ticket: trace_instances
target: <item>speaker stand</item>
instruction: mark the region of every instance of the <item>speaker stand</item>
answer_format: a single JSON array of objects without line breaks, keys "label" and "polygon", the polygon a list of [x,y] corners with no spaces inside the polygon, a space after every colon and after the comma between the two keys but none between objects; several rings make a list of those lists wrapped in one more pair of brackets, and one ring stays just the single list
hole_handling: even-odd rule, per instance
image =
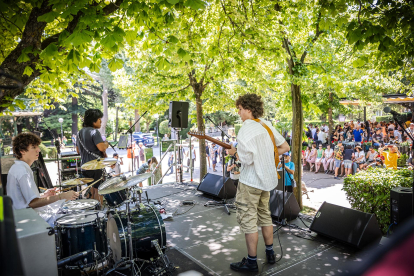
[{"label": "speaker stand", "polygon": [[[224,193],[224,199],[222,199],[222,202],[208,202],[203,206],[218,206],[223,205],[224,209],[229,216],[231,213],[229,209],[229,208],[236,209],[236,205],[228,203],[227,194],[224,180],[225,178],[225,171],[224,173],[225,165],[225,160],[224,155],[222,150],[222,177]],[[223,142],[224,144],[224,136],[227,136],[230,140],[230,137],[226,134],[225,133],[223,129],[215,123],[207,116],[207,119],[211,121],[221,132],[222,143]]]}]

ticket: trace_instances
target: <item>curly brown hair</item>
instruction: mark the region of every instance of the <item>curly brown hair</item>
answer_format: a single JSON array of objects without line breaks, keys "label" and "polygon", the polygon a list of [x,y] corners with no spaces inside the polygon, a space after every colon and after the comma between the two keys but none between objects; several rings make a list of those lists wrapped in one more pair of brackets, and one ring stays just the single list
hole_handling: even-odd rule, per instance
[{"label": "curly brown hair", "polygon": [[262,117],[264,113],[263,100],[262,102],[261,96],[256,95],[258,94],[253,94],[247,93],[247,94],[240,96],[239,97],[236,101],[236,105],[237,109],[240,105],[243,109],[249,110],[252,112],[252,116],[256,119]]},{"label": "curly brown hair", "polygon": [[26,132],[25,132],[18,134],[13,140],[13,145],[12,143],[13,148],[13,152],[14,156],[18,159],[21,159],[22,157],[21,151],[25,151],[24,152],[28,151],[29,146],[32,145],[36,146],[40,145],[42,141],[39,137],[32,133]]}]

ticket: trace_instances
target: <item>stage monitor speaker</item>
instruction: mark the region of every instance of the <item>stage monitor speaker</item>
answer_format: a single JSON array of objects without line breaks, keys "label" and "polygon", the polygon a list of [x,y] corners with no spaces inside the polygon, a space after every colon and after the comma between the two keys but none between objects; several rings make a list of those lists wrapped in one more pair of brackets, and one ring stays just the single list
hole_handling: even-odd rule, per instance
[{"label": "stage monitor speaker", "polygon": [[121,149],[126,149],[128,145],[128,135],[120,135],[118,143],[118,148]]},{"label": "stage monitor speaker", "polygon": [[223,184],[223,176],[207,173],[201,181],[199,186],[198,186],[197,190],[209,195],[217,197],[221,199],[229,199],[235,197],[237,190],[232,179],[228,178],[224,178],[224,187]]},{"label": "stage monitor speaker", "polygon": [[310,230],[322,235],[332,238],[356,247],[361,248],[374,243],[378,244],[381,239],[382,235],[375,215],[328,203],[324,202],[319,209],[310,227]]},{"label": "stage monitor speaker", "polygon": [[[270,191],[270,197],[269,202],[271,214],[272,217],[278,220],[281,220],[285,218],[289,221],[293,220],[297,218],[300,211],[300,208],[295,197],[292,193],[285,192],[285,205],[282,204],[283,200],[283,192],[279,190],[275,189],[275,190]],[[285,214],[283,217],[283,206],[285,209]]]},{"label": "stage monitor speaker", "polygon": [[188,118],[189,102],[177,101],[170,101],[169,112],[169,126],[172,128],[178,128],[182,129],[188,127]]},{"label": "stage monitor speaker", "polygon": [[391,223],[398,225],[408,219],[412,216],[412,188],[401,187],[397,187],[392,189],[390,193],[391,214]]}]

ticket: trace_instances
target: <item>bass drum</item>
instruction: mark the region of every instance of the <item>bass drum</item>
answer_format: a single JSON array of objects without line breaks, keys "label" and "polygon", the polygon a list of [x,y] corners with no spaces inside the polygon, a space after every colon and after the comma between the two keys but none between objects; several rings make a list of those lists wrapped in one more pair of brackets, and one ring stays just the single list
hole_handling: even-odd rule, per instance
[{"label": "bass drum", "polygon": [[[147,260],[158,257],[158,252],[151,242],[153,240],[157,240],[162,250],[166,244],[166,238],[165,225],[158,211],[151,205],[145,204],[144,208],[138,209],[134,208],[131,212],[132,240],[133,257]],[[127,249],[129,248],[129,242],[127,226],[127,216],[125,211],[115,212],[112,211],[108,216],[107,229],[107,234],[112,252],[114,261],[116,262],[122,258],[130,257]]]},{"label": "bass drum", "polygon": [[[77,213],[66,215],[56,220],[55,225],[57,232],[57,243],[59,250],[59,260],[87,250],[96,250],[100,256],[98,262],[99,263],[103,264],[108,256],[108,252],[107,241],[105,236],[106,224],[104,213],[95,211],[84,211],[81,213]],[[93,257],[93,253],[88,253],[82,260],[85,268],[89,268],[96,265]],[[78,269],[78,265],[73,264],[65,267],[69,269]]]}]

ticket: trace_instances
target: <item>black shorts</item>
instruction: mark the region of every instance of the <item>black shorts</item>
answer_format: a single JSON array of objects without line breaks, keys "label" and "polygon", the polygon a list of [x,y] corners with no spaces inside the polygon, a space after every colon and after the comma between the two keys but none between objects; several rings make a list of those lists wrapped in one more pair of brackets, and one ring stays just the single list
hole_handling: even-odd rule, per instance
[{"label": "black shorts", "polygon": [[[94,180],[95,181],[101,178],[103,174],[103,171],[101,170],[82,170],[82,176],[85,178],[93,178]],[[103,180],[99,181],[93,185],[94,188],[98,188],[99,186],[103,181],[101,181]]]}]

